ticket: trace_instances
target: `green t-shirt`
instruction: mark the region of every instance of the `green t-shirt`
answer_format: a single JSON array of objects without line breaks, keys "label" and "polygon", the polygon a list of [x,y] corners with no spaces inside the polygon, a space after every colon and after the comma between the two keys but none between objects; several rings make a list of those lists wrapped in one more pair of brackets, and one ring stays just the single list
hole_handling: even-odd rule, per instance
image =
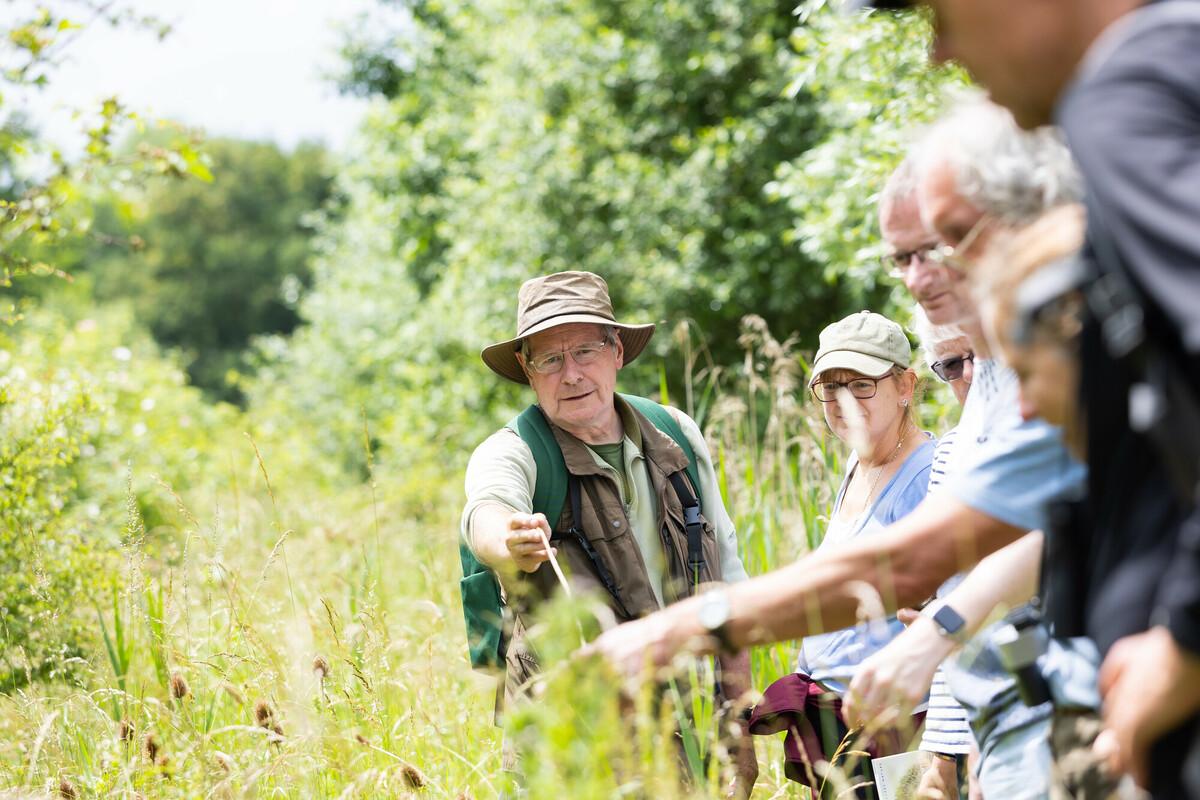
[{"label": "green t-shirt", "polygon": [[616,471],[622,483],[623,494],[627,499],[630,494],[630,488],[624,456],[624,438],[619,442],[608,444],[591,444],[587,445],[595,454]]}]

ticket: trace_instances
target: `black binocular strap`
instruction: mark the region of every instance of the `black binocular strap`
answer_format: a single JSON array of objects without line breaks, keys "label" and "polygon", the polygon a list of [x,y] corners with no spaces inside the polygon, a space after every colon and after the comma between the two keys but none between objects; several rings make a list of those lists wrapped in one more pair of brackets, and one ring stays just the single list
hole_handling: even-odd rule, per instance
[{"label": "black binocular strap", "polygon": [[[565,533],[553,532],[552,541],[570,537],[575,539],[589,560],[597,576],[614,601],[619,612],[626,618],[632,618],[618,592],[615,581],[592,544],[580,526],[582,511],[580,482],[576,476],[568,473],[568,494],[571,507],[571,526]],[[683,479],[682,473],[674,473],[668,477],[683,507],[685,528],[688,544],[687,569],[691,572],[693,586],[699,583],[706,565],[703,549],[703,528],[700,504]]]},{"label": "black binocular strap", "polygon": [[698,584],[705,567],[705,561],[702,544],[703,540],[703,529],[700,506],[696,496],[690,491],[680,471],[670,475],[669,479],[673,486],[683,508],[685,528],[688,546],[688,559],[687,568],[691,573],[693,585]]},{"label": "black binocular strap", "polygon": [[556,530],[550,540],[573,537],[583,550],[599,579],[614,601],[620,614],[627,619],[632,618],[618,592],[613,576],[604,564],[594,547],[580,526],[582,504],[580,483],[577,477],[568,473],[568,492],[571,508],[571,526],[565,533],[559,534]]}]

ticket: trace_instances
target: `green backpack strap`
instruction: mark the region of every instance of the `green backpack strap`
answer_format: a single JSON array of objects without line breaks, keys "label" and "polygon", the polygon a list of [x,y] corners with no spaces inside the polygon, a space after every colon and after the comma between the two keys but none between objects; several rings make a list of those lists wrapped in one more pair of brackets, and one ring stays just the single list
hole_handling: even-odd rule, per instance
[{"label": "green backpack strap", "polygon": [[[478,560],[465,542],[460,541],[459,548],[463,574],[460,584],[471,664],[476,669],[497,669],[504,667],[507,645],[505,638],[504,606],[498,582],[493,572]],[[557,525],[567,493],[567,471],[561,451],[541,410],[532,404],[506,425],[521,437],[533,453],[537,474],[532,500],[534,511],[544,513],[552,529]]]},{"label": "green backpack strap", "polygon": [[[464,576],[460,585],[472,667],[480,669],[504,668],[507,644],[504,635],[504,610],[499,585],[493,572],[477,559],[465,542],[460,542],[460,556]],[[536,479],[532,499],[533,511],[544,513],[552,529],[558,524],[567,495],[567,470],[561,450],[541,409],[532,404],[505,426],[517,433],[530,449],[536,466]],[[683,451],[688,460],[686,471],[701,503],[699,478],[695,453],[675,418],[661,405],[646,398],[622,394],[621,397],[676,443]]]},{"label": "green backpack strap", "polygon": [[531,405],[505,426],[516,432],[531,450],[536,468],[536,479],[532,499],[532,511],[544,514],[552,530],[557,526],[567,494],[567,470],[560,446],[555,438],[543,413],[537,405]]},{"label": "green backpack strap", "polygon": [[695,453],[678,422],[665,407],[649,399],[633,395],[621,394],[622,398],[649,420],[657,429],[666,434],[681,448],[688,460],[686,472],[697,494],[697,498],[702,504],[701,489]]}]

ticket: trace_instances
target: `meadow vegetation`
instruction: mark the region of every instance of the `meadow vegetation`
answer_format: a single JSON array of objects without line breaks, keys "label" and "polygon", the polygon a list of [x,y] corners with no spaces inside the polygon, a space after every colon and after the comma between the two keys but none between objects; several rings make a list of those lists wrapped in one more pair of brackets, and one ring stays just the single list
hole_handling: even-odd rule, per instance
[{"label": "meadow vegetation", "polygon": [[[197,151],[192,133],[167,126],[114,142],[127,115],[119,104],[101,111],[88,161],[26,175],[17,165],[46,144],[7,117],[0,155],[10,324],[0,334],[0,790],[34,797],[495,797],[504,787],[491,678],[470,670],[457,591],[456,535],[463,469],[472,447],[529,401],[478,363],[478,349],[511,329],[516,286],[535,272],[587,268],[606,276],[624,319],[664,320],[650,352],[622,376],[622,388],[672,402],[699,419],[708,436],[751,575],[790,561],[818,544],[844,455],[805,390],[805,360],[822,325],[862,306],[904,315],[879,271],[871,201],[913,125],[936,112],[939,92],[962,77],[923,68],[924,22],[841,18],[818,3],[740,2],[484,1],[403,3],[409,23],[382,40],[369,20],[347,41],[345,86],[377,100],[352,152],[341,156],[228,142]],[[539,702],[512,719],[510,733],[526,743],[525,784],[531,798],[719,796],[723,756],[700,761],[707,778],[681,782],[671,734],[676,710],[636,696],[631,730],[604,666],[569,658],[589,620],[586,607],[553,607],[540,637],[550,661]],[[53,79],[45,60],[70,11],[10,28],[25,71],[6,70],[7,82]],[[263,217],[225,212],[245,198],[244,164],[260,166],[249,185],[312,199]],[[779,742],[760,740],[759,798],[804,796],[783,779]],[[253,299],[230,340],[194,330],[210,311],[243,294]],[[696,724],[695,752],[713,753],[717,723],[703,692],[680,693]],[[760,688],[791,668],[794,643],[754,651],[755,682]],[[924,411],[930,428],[942,430],[946,397],[932,391]],[[702,668],[680,684],[704,684]]]}]

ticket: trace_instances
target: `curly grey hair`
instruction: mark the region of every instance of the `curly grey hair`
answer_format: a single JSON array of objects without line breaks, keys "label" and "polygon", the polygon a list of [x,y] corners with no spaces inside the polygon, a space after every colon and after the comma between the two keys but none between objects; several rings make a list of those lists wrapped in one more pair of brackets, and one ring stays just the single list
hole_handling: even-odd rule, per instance
[{"label": "curly grey hair", "polygon": [[971,92],[959,98],[950,113],[932,126],[918,144],[914,155],[918,171],[923,174],[934,164],[949,163],[954,170],[958,192],[981,210],[1012,224],[1027,224],[1050,208],[1079,201],[1083,194],[1083,182],[1059,129],[1048,125],[1029,132],[1019,128],[1007,110],[989,101],[979,93]]}]

